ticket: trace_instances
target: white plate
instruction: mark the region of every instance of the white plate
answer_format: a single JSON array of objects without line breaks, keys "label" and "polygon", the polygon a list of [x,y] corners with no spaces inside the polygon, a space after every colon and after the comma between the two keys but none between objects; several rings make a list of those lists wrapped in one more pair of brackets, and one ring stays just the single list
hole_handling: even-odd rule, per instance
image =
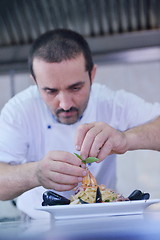
[{"label": "white plate", "polygon": [[67,205],[47,206],[43,206],[36,209],[39,210],[46,211],[50,213],[53,218],[57,220],[65,219],[86,218],[93,217],[114,216],[128,215],[135,214],[142,214],[145,208],[154,203],[160,202],[160,199],[151,199],[147,200],[129,201],[120,202],[102,203],[85,204],[79,205]]}]

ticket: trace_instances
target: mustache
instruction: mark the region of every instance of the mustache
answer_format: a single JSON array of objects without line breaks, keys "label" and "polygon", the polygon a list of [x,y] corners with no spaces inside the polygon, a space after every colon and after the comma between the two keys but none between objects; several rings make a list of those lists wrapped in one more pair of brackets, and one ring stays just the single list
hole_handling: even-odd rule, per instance
[{"label": "mustache", "polygon": [[70,109],[66,110],[62,109],[58,109],[56,112],[57,115],[63,112],[67,112],[65,113],[76,111],[78,112],[78,109],[75,107],[71,107]]}]

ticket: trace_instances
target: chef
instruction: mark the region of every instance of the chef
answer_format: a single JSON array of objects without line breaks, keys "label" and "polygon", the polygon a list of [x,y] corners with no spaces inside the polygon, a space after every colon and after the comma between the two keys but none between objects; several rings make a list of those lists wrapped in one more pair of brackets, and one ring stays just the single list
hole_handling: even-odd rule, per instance
[{"label": "chef", "polygon": [[116,185],[116,164],[115,160],[116,154],[122,154],[131,150],[143,149],[160,150],[160,105],[157,103],[152,104],[147,102],[131,93],[125,92],[124,90],[114,91],[105,86],[94,82],[96,71],[96,67],[93,62],[90,49],[85,39],[79,34],[73,31],[64,29],[57,29],[42,34],[33,44],[29,56],[29,65],[31,76],[35,80],[35,85],[31,86],[15,96],[5,105],[1,113],[0,120],[0,200],[7,200],[17,198],[17,206],[26,217],[33,218],[43,218],[48,217],[48,213],[36,210],[42,204],[42,194],[46,189],[50,189],[68,198],[74,193],[74,188],[81,183],[82,179],[87,173],[85,167],[82,162],[74,153],[78,153],[84,159],[90,156],[98,158],[100,160],[91,164],[89,168],[99,184],[105,184],[108,188],[115,189]]}]

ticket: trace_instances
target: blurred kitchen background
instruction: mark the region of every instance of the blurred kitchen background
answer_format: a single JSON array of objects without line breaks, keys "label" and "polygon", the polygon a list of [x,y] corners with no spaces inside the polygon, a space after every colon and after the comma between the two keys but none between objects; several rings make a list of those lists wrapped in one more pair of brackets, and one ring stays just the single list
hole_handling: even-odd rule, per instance
[{"label": "blurred kitchen background", "polygon": [[[98,67],[96,81],[102,83],[115,90],[120,89],[125,89],[138,95],[148,101],[153,102],[160,102],[160,0],[0,0],[0,110],[9,99],[17,93],[33,83],[30,78],[27,65],[27,57],[30,46],[34,39],[46,31],[56,28],[66,28],[75,30],[83,35],[87,40],[91,48],[95,62]],[[127,197],[134,189],[140,189],[151,194],[151,198],[160,198],[160,153],[153,151],[143,150],[126,153],[117,157],[117,190]],[[11,201],[0,201],[0,219],[14,219],[19,217],[19,213]]]}]

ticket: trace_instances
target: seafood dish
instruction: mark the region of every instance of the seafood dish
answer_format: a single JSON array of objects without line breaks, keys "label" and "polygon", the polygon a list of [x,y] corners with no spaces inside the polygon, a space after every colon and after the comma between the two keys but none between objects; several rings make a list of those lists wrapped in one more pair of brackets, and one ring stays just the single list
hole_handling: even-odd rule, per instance
[{"label": "seafood dish", "polygon": [[102,185],[98,185],[96,180],[95,178],[89,170],[87,168],[87,175],[83,178],[82,185],[76,190],[75,195],[72,196],[70,204],[74,204],[93,203],[110,202],[117,201],[121,201],[126,199],[121,195],[110,189],[107,189],[105,185],[101,184]]},{"label": "seafood dish", "polygon": [[92,174],[87,168],[87,175],[83,178],[82,183],[82,185],[78,187],[75,191],[75,195],[71,196],[70,200],[50,190],[44,192],[43,195],[43,199],[42,206],[66,205],[71,204],[83,204],[111,202],[125,201],[142,200],[146,200],[150,198],[150,194],[148,193],[144,193],[139,190],[135,190],[127,197],[125,197],[121,195],[110,189],[107,189],[105,185],[101,184],[102,185],[98,185],[96,179]]}]

